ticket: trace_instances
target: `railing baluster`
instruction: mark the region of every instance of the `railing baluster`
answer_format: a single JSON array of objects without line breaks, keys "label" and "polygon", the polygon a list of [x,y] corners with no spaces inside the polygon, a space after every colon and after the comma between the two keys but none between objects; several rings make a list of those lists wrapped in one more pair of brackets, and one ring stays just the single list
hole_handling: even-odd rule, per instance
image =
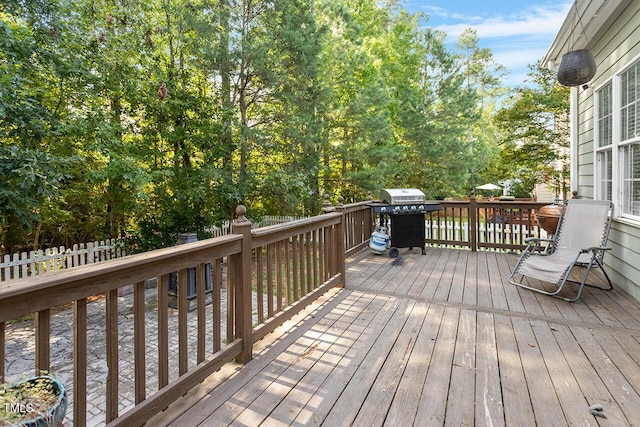
[{"label": "railing baluster", "polygon": [[258,247],[255,251],[256,263],[256,284],[257,306],[257,320],[258,324],[263,323],[264,321],[264,256],[262,247]]},{"label": "railing baluster", "polygon": [[108,371],[107,375],[106,394],[106,421],[107,423],[118,417],[118,384],[119,380],[118,365],[118,301],[117,288],[107,292],[106,297],[106,344],[107,350],[106,354]]},{"label": "railing baluster", "polygon": [[291,250],[290,245],[290,240],[288,239],[284,241],[284,249],[285,277],[286,295],[287,305],[291,305],[295,299],[293,299],[293,293],[291,287],[291,259],[290,254]]},{"label": "railing baluster", "polygon": [[188,292],[188,270],[184,268],[178,271],[178,345],[178,363],[179,375],[181,376],[187,372],[188,368],[188,327],[187,323],[188,305],[188,301],[187,296]]},{"label": "railing baluster", "polygon": [[134,376],[135,388],[134,397],[136,405],[146,399],[146,364],[145,355],[146,351],[145,340],[145,282],[141,281],[134,284],[134,314]]},{"label": "railing baluster", "polygon": [[280,241],[275,244],[275,258],[276,278],[276,311],[278,312],[282,311],[283,307],[283,280],[282,269],[283,265],[282,258],[282,242]]},{"label": "railing baluster", "polygon": [[235,287],[233,282],[234,278],[233,272],[231,268],[230,257],[227,260],[227,278],[226,289],[227,299],[226,304],[227,316],[226,320],[227,342],[228,343],[232,342],[235,338],[235,330],[236,326],[235,321]]},{"label": "railing baluster", "polygon": [[[342,221],[336,225],[334,229],[335,233],[333,240],[337,245],[336,250],[332,251],[335,257],[336,261],[335,266],[337,271],[335,272],[341,274],[340,286],[344,288],[345,286],[346,271],[345,258],[344,254],[346,249],[342,237],[344,233],[344,225]],[[344,220],[344,214],[343,217]]]},{"label": "railing baluster", "polygon": [[292,251],[291,255],[292,265],[293,273],[292,271],[293,279],[293,288],[294,300],[297,301],[300,297],[300,293],[299,268],[299,261],[298,246],[299,236],[296,235],[291,238],[292,243]]},{"label": "railing baluster", "polygon": [[314,243],[312,240],[312,232],[308,232],[306,235],[305,249],[306,257],[306,274],[307,294],[313,289],[314,285],[312,273],[313,269],[312,262],[312,246]]},{"label": "railing baluster", "polygon": [[196,270],[197,306],[197,357],[196,361],[198,364],[205,360],[206,342],[206,313],[205,309],[206,301],[206,271],[205,264],[197,264]]},{"label": "railing baluster", "polygon": [[324,275],[327,268],[326,246],[327,240],[327,227],[318,230],[318,284],[324,282]]},{"label": "railing baluster", "polygon": [[41,375],[44,373],[50,374],[50,309],[46,309],[36,313],[35,321],[36,339],[36,343],[35,347],[36,355],[35,363],[36,375]]},{"label": "railing baluster", "polygon": [[298,246],[299,250],[299,272],[298,272],[300,284],[299,283],[301,295],[307,295],[307,285],[305,271],[306,271],[305,244],[305,239],[304,234],[299,234],[298,237],[299,242]]},{"label": "railing baluster", "polygon": [[[323,234],[323,246],[321,252],[323,255],[324,259],[322,271],[320,277],[320,284],[324,283],[328,279],[335,274],[334,258],[335,244],[333,237],[334,237],[336,230],[336,225],[331,225],[333,226],[325,227],[320,234]],[[346,218],[343,214],[343,220]]]},{"label": "railing baluster", "polygon": [[312,247],[313,251],[312,256],[313,264],[313,274],[311,282],[312,284],[312,289],[315,289],[318,285],[318,271],[319,257],[318,253],[319,239],[319,234],[320,234],[319,230],[313,230],[312,233]]},{"label": "railing baluster", "polygon": [[212,317],[213,331],[213,354],[221,349],[221,300],[222,278],[222,259],[216,259],[213,265],[212,296],[212,308],[213,312]]},{"label": "railing baluster", "polygon": [[81,299],[74,302],[74,329],[73,352],[73,372],[74,378],[73,382],[74,386],[73,391],[73,418],[75,426],[81,427],[86,425],[86,405],[87,387],[86,383],[87,371],[87,299]]},{"label": "railing baluster", "polygon": [[157,322],[158,338],[158,390],[163,388],[169,383],[168,338],[168,284],[169,276],[165,274],[158,277],[157,298],[157,309],[158,317]]},{"label": "railing baluster", "polygon": [[274,257],[272,245],[267,245],[266,252],[266,262],[267,294],[267,318],[271,317],[274,313],[273,294],[273,262]]}]

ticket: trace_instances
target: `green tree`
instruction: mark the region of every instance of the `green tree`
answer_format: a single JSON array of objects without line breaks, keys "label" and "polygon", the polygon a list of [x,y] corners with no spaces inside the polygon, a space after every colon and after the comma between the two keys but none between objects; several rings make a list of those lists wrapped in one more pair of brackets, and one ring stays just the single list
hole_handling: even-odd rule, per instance
[{"label": "green tree", "polygon": [[469,154],[468,130],[488,129],[485,116],[495,92],[485,68],[491,56],[477,48],[477,39],[466,40],[467,56],[446,49],[443,35],[427,28],[422,16],[407,14],[396,1],[338,0],[259,2],[248,0],[152,0],[145,2],[98,0],[85,1],[11,0],[0,7],[0,137],[2,180],[0,222],[4,247],[65,244],[128,234],[140,250],[173,244],[177,232],[194,231],[205,237],[209,225],[231,217],[238,202],[248,204],[251,213],[318,213],[322,192],[354,201],[389,186],[416,186],[424,189],[430,198],[466,194],[471,160],[481,170],[484,155],[479,142]]},{"label": "green tree", "polygon": [[10,2],[0,8],[0,118],[0,223],[3,246],[8,251],[23,248],[28,244],[27,235],[42,218],[41,210],[49,200],[59,194],[60,186],[73,160],[55,142],[68,131],[63,121],[62,104],[64,95],[58,83],[69,71],[58,56],[59,27],[54,10],[45,2]]},{"label": "green tree", "polygon": [[496,62],[490,50],[486,48],[480,48],[477,34],[475,30],[467,29],[461,35],[458,41],[458,48],[461,53],[459,64],[465,75],[466,85],[469,90],[475,91],[476,97],[476,103],[473,113],[467,117],[467,138],[469,149],[470,161],[469,165],[470,181],[469,188],[472,189],[479,184],[478,180],[486,176],[486,170],[493,170],[494,160],[498,150],[495,149],[495,130],[492,120],[496,106],[496,101],[504,94],[504,90],[499,81],[507,72],[505,67]]},{"label": "green tree", "polygon": [[497,167],[503,177],[521,182],[518,197],[527,197],[532,194],[535,184],[560,182],[565,194],[568,187],[569,153],[569,103],[568,88],[557,83],[555,74],[537,64],[530,66],[531,86],[517,88],[513,95],[509,98],[495,116],[495,122],[499,132],[499,143],[502,149]]},{"label": "green tree", "polygon": [[467,193],[469,163],[470,159],[466,136],[469,120],[476,115],[476,92],[465,84],[465,76],[460,70],[457,55],[444,46],[445,34],[425,28],[420,36],[422,50],[419,66],[419,93],[411,105],[413,109],[405,109],[405,114],[413,112],[415,117],[405,125],[411,138],[412,144],[406,152],[406,158],[403,162],[405,173],[409,178],[409,184],[423,189],[430,198],[439,198],[463,195]]}]

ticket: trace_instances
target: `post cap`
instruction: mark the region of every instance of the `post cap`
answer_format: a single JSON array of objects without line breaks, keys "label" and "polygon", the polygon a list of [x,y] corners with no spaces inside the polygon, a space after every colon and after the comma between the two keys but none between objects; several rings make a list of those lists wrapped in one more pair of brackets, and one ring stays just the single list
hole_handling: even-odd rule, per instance
[{"label": "post cap", "polygon": [[235,210],[236,216],[235,223],[244,223],[249,222],[245,215],[247,211],[246,207],[243,205],[238,205]]},{"label": "post cap", "polygon": [[321,209],[323,213],[327,213],[335,211],[335,209],[331,203],[329,194],[325,194],[324,196],[324,200],[322,204],[322,208]]}]

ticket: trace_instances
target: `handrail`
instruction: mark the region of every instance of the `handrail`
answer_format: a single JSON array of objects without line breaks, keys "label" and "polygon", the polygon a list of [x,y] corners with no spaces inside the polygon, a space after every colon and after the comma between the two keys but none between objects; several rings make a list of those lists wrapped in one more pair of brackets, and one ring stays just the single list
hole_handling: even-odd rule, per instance
[{"label": "handrail", "polygon": [[16,319],[41,310],[66,304],[79,299],[111,291],[122,286],[166,274],[217,258],[228,256],[241,251],[240,235],[228,235],[220,237],[157,250],[107,261],[98,264],[81,266],[73,269],[63,270],[46,275],[22,278],[0,284],[0,322]]},{"label": "handrail", "polygon": [[285,223],[277,224],[256,229],[251,230],[252,238],[252,248],[254,248],[272,243],[286,237],[291,237],[297,234],[305,233],[313,230],[319,227],[331,226],[341,222],[342,213],[330,213],[315,217],[305,218]]}]

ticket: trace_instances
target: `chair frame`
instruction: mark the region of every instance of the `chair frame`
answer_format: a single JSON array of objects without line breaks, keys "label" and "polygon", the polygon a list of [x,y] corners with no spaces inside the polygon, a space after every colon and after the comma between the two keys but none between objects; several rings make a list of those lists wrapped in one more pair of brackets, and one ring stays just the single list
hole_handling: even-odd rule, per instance
[{"label": "chair frame", "polygon": [[[528,238],[524,240],[528,244],[508,278],[510,284],[547,295],[557,297],[569,302],[574,302],[580,299],[584,286],[587,286],[603,290],[609,291],[613,289],[613,285],[604,267],[603,262],[604,254],[612,248],[605,246],[607,242],[613,218],[613,212],[614,206],[612,202],[609,202],[609,215],[603,233],[600,246],[594,247],[583,248],[577,253],[575,258],[567,267],[559,281],[555,283],[558,288],[554,291],[546,291],[542,289],[522,283],[525,276],[517,271],[530,256],[549,256],[553,254],[556,249],[559,238],[560,238],[565,218],[565,214],[569,200],[564,202],[563,207],[556,231],[552,238],[548,239],[536,238]],[[587,283],[588,276],[593,268],[600,268],[609,285],[607,288]],[[580,285],[575,297],[571,298],[563,297],[559,295],[564,288],[567,282],[578,284]],[[581,281],[570,280],[569,276],[575,266],[585,267],[586,269]],[[586,262],[582,262],[578,261],[581,255],[591,253],[590,261]],[[517,273],[521,276],[518,281],[514,280]]]}]

